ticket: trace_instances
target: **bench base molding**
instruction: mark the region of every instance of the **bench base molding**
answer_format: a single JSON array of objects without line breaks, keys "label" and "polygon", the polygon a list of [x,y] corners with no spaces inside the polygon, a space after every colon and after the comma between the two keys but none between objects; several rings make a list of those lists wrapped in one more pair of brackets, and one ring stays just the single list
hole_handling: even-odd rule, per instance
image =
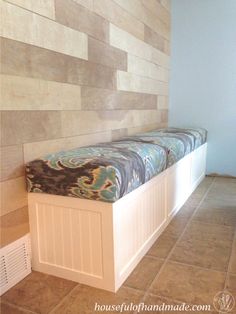
[{"label": "bench base molding", "polygon": [[114,203],[108,203],[69,197],[35,193],[28,193],[32,251],[32,269],[85,284],[91,286],[115,292],[122,284],[156,240],[180,208],[205,176],[207,144],[204,144],[172,166],[143,185]]}]

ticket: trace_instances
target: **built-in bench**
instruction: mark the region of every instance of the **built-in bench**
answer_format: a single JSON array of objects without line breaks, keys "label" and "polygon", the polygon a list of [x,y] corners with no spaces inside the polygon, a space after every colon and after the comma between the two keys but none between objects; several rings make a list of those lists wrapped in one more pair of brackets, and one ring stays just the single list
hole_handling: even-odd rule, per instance
[{"label": "built-in bench", "polygon": [[174,215],[205,176],[206,148],[206,131],[202,129],[183,129],[167,128],[137,135],[117,141],[63,151],[36,159],[26,165],[32,245],[33,269],[115,292],[121,285],[167,225]]}]

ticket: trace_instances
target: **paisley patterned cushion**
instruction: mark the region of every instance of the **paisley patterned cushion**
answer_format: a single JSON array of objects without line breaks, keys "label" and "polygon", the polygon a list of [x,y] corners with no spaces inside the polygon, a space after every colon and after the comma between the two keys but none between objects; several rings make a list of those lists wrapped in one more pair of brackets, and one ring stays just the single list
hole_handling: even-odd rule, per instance
[{"label": "paisley patterned cushion", "polygon": [[35,160],[26,165],[27,183],[28,191],[83,198],[109,202],[113,202],[140,186],[165,169],[202,144],[206,141],[206,131],[199,129],[186,129],[188,130],[168,128],[141,134],[110,143],[103,143],[91,146],[74,149],[51,154]]}]

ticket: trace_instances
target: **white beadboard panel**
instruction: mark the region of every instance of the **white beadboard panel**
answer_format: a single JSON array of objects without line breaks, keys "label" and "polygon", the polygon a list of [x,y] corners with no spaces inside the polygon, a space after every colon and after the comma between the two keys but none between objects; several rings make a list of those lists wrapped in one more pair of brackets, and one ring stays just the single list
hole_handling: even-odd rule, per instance
[{"label": "white beadboard panel", "polygon": [[159,95],[167,95],[168,93],[168,84],[164,82],[159,81],[144,77],[138,76],[134,74],[122,71],[117,71],[117,90],[130,91],[144,93]]},{"label": "white beadboard panel", "polygon": [[199,183],[203,180],[205,173],[206,149],[208,144],[205,144],[186,156],[175,164],[133,191],[112,204],[104,202],[88,200],[71,197],[58,196],[39,193],[29,193],[29,208],[33,254],[33,269],[76,281],[85,284],[111,291],[116,292],[138,263],[147,252],[155,241]]},{"label": "white beadboard panel", "polygon": [[16,5],[39,14],[43,16],[45,16],[52,19],[55,19],[55,11],[54,0],[36,0],[38,1],[32,0],[6,0],[9,2]]},{"label": "white beadboard panel", "polygon": [[2,92],[1,94],[2,104],[1,109],[4,110],[81,110],[81,90],[80,86],[76,85],[55,82],[26,77],[13,76],[7,75],[1,75]]},{"label": "white beadboard panel", "polygon": [[111,141],[111,131],[106,131],[98,133],[87,134],[52,140],[48,140],[44,141],[28,143],[23,144],[24,156],[25,163],[33,160],[44,155],[56,152],[62,150],[66,150],[75,148],[83,146],[95,144],[101,141],[106,142]]},{"label": "white beadboard panel", "polygon": [[74,30],[59,24],[54,21],[48,19],[6,2],[2,2],[1,19],[1,36],[4,37],[40,47],[83,59],[88,60],[88,38],[86,34]]},{"label": "white beadboard panel", "polygon": [[152,62],[159,65],[164,67],[167,68],[169,67],[169,56],[151,46],[139,39],[138,39],[129,33],[117,27],[111,23],[110,24],[110,28],[109,39],[110,45],[125,51],[131,54]]},{"label": "white beadboard panel", "polygon": [[[132,198],[127,195],[127,198],[121,199],[114,204],[115,216],[115,231],[114,229],[115,239],[123,245],[117,245],[116,254],[116,265],[119,270],[119,276],[122,276],[133,257],[141,250],[145,242],[152,237],[154,233],[158,231],[164,223],[166,219],[166,195],[165,184],[166,176],[161,175],[154,178],[153,183],[146,189],[141,190]],[[129,210],[127,210],[127,202],[129,205]],[[129,241],[127,241],[127,236],[129,237]]]},{"label": "white beadboard panel", "polygon": [[[39,262],[62,266],[64,268],[69,268],[75,271],[90,274],[99,277],[103,277],[102,256],[102,237],[101,226],[102,222],[100,213],[70,208],[58,207],[48,204],[39,204],[37,207],[37,220],[40,227],[38,230],[39,244]],[[55,217],[57,223],[55,225]]]},{"label": "white beadboard panel", "polygon": [[128,54],[128,72],[138,75],[151,78],[157,80],[165,82],[168,82],[168,78],[169,74],[168,75],[168,70],[164,68],[146,60],[130,54]]}]

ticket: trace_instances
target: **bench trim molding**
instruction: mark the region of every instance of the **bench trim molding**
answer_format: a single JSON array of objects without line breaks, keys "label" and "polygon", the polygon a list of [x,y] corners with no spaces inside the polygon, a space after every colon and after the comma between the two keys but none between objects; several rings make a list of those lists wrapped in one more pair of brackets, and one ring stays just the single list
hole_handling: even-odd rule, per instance
[{"label": "bench trim molding", "polygon": [[187,155],[175,164],[114,203],[108,203],[63,196],[35,193],[28,193],[30,225],[32,249],[32,269],[78,282],[95,287],[115,292],[119,288],[166,227],[171,220],[205,176],[207,144],[206,143]]}]

